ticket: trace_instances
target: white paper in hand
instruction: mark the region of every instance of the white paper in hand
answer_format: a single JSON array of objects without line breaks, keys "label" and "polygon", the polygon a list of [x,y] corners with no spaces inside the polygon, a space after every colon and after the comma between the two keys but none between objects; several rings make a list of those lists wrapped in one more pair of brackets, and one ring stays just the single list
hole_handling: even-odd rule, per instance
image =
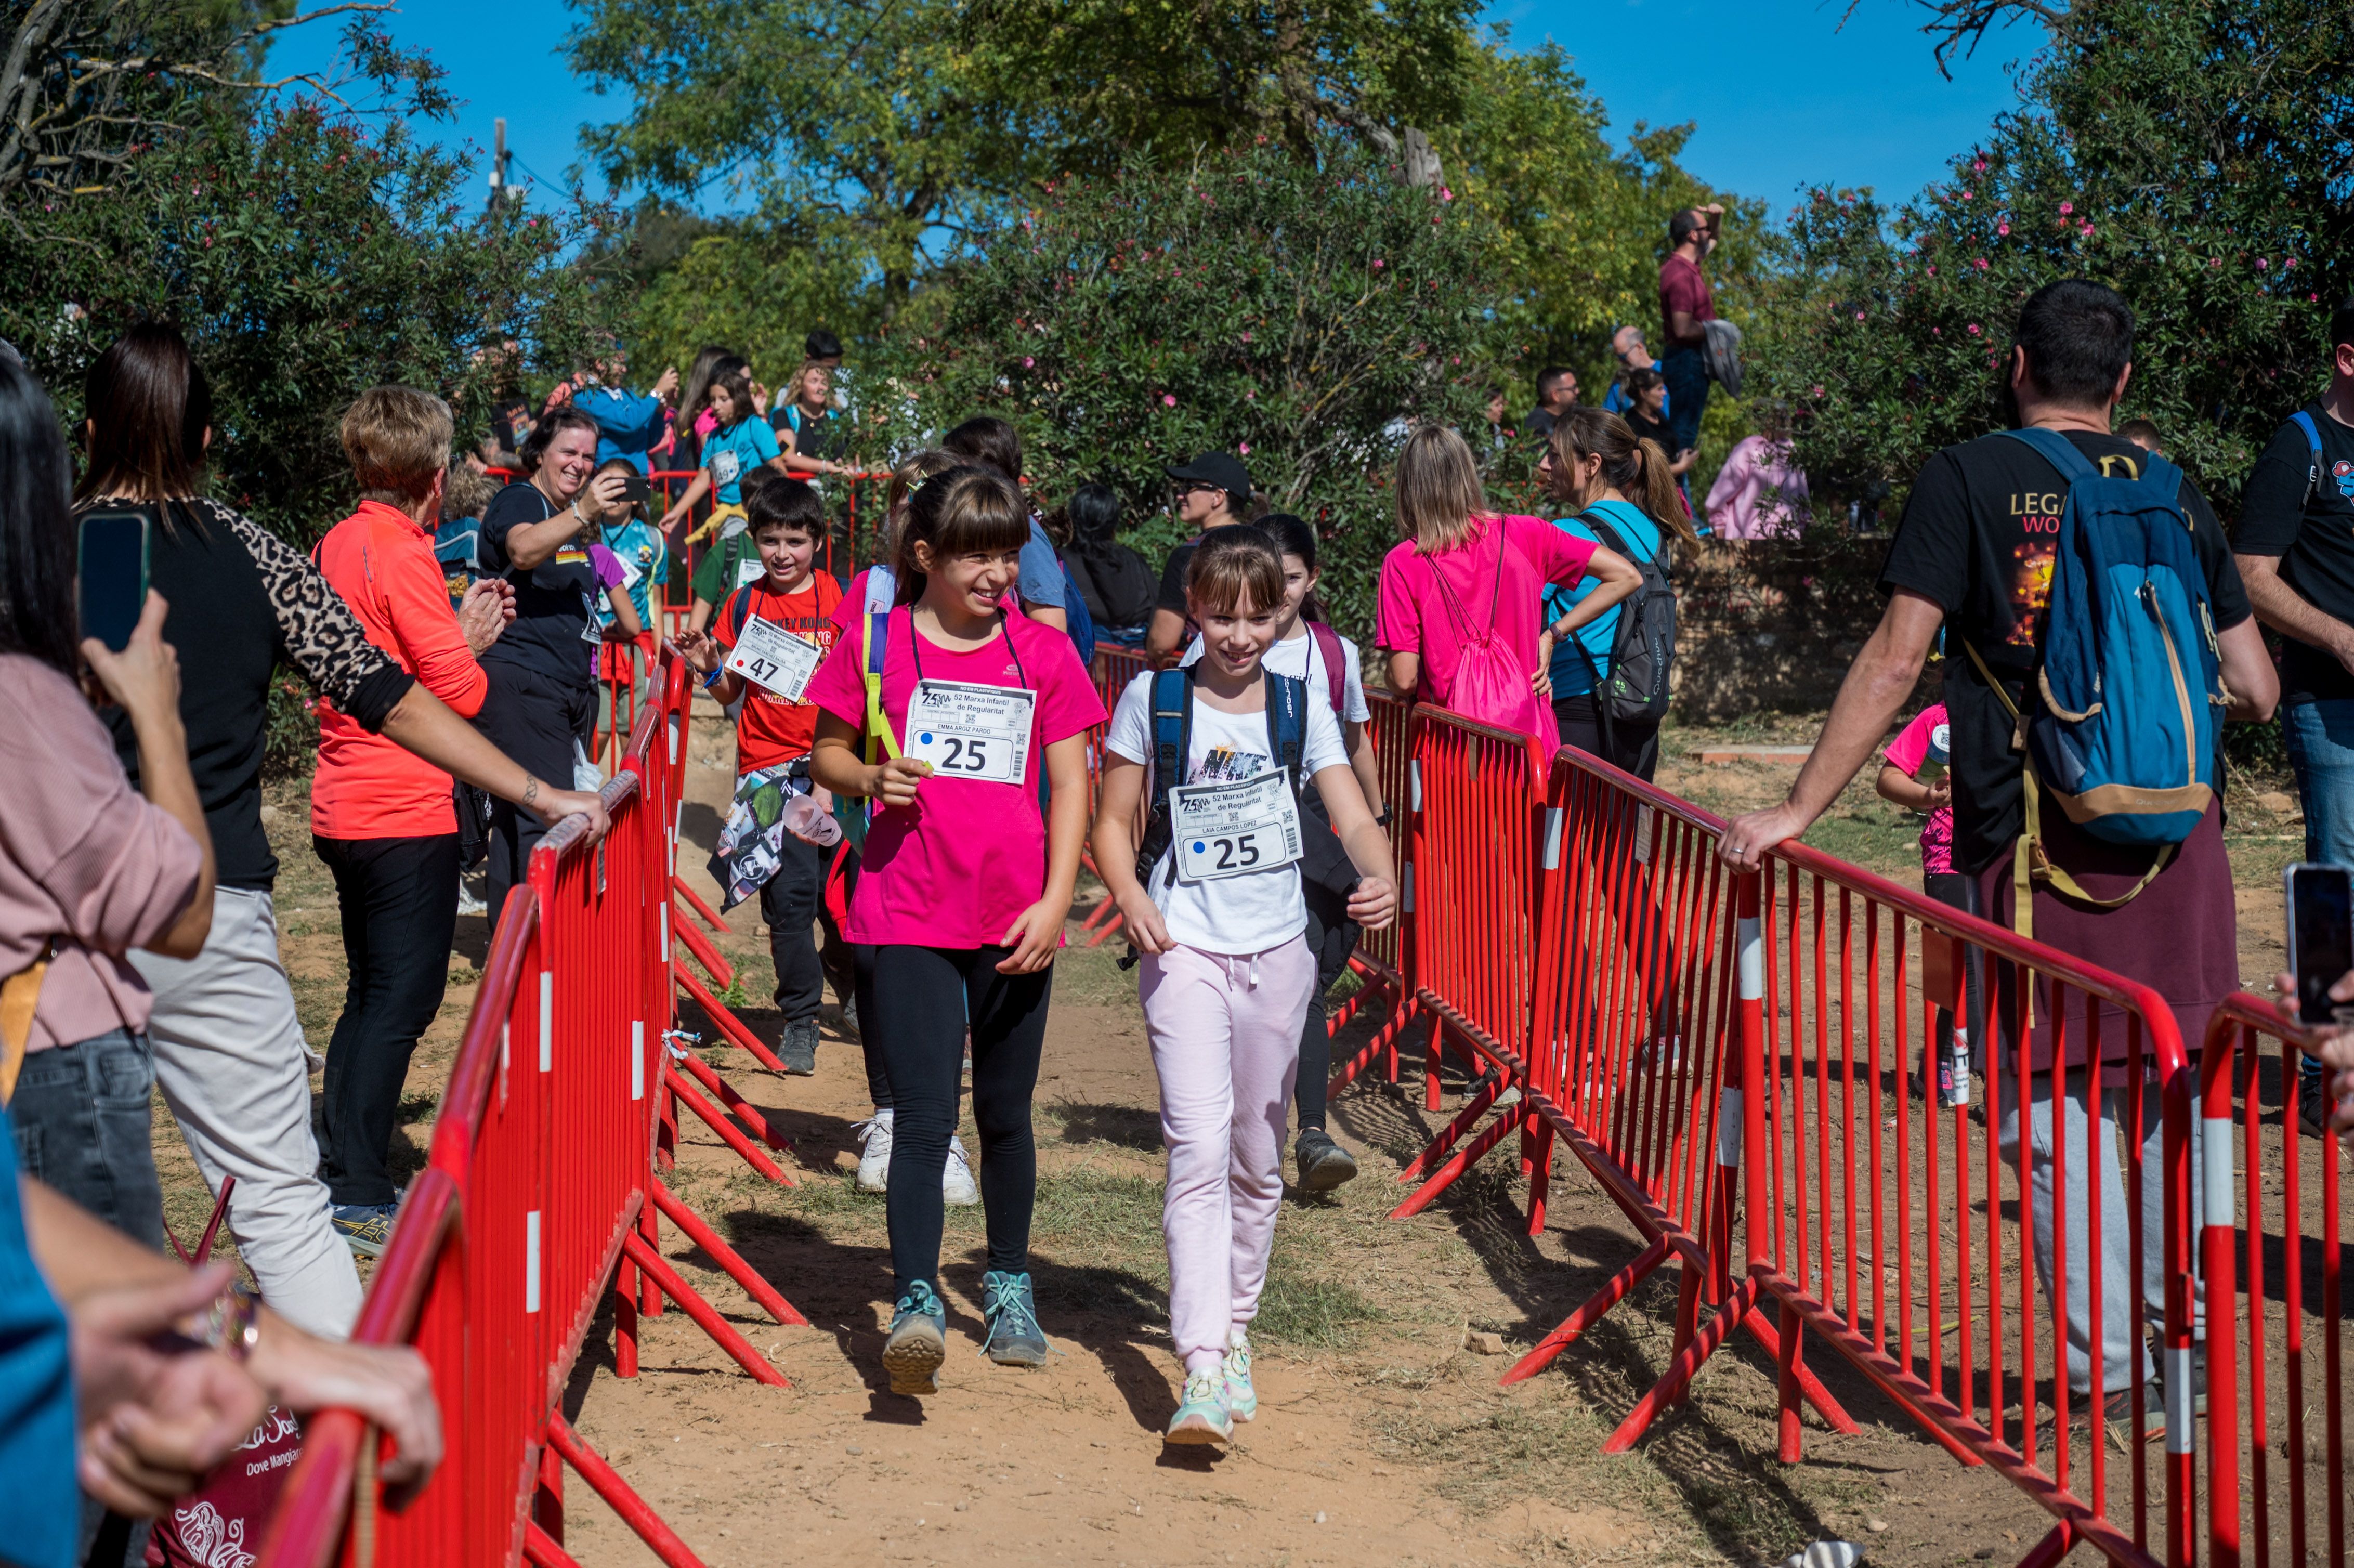
[{"label": "white paper in hand", "polygon": [[748,619],[724,667],[788,702],[800,703],[809,683],[822,659],[817,646],[757,617]]}]

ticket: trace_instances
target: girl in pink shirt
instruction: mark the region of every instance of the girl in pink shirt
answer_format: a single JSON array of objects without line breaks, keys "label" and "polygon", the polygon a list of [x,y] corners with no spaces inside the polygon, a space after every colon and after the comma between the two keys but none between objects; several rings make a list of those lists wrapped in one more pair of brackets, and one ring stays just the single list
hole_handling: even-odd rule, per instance
[{"label": "girl in pink shirt", "polygon": [[[870,697],[865,635],[843,638],[811,680],[806,697],[819,708],[811,774],[838,796],[874,802],[844,935],[873,948],[873,1030],[881,1045],[896,1115],[886,1198],[897,1307],[883,1359],[896,1393],[929,1393],[945,1356],[945,1313],[937,1288],[944,1170],[956,1116],[968,1020],[989,1255],[982,1284],[988,1355],[1002,1364],[1041,1365],[1048,1349],[1037,1322],[1026,1255],[1036,1170],[1030,1117],[1056,952],[1076,880],[1088,812],[1086,735],[1106,714],[1068,637],[1008,611],[1030,525],[1026,507],[1013,485],[992,471],[960,466],[924,482],[911,495],[895,552],[896,602],[885,622],[878,691]],[[1052,793],[1042,819],[1038,779],[1043,770]]]}]

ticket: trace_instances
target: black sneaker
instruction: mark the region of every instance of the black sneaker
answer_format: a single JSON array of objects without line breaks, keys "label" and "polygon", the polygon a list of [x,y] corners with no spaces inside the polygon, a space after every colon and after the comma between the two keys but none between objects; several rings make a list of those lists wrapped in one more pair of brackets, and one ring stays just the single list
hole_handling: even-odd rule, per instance
[{"label": "black sneaker", "polygon": [[1299,1185],[1305,1191],[1316,1192],[1331,1192],[1358,1175],[1357,1161],[1320,1128],[1303,1128],[1296,1141],[1295,1151]]},{"label": "black sneaker", "polygon": [[[2122,1447],[2129,1447],[2136,1437],[2132,1391],[2126,1388],[2110,1395],[2105,1402],[2104,1414],[2111,1437]],[[2168,1424],[2164,1402],[2158,1383],[2153,1379],[2144,1389],[2144,1409],[2138,1433],[2139,1440],[2145,1442],[2159,1440],[2167,1435]]]},{"label": "black sneaker", "polygon": [[776,1052],[787,1073],[798,1075],[813,1075],[816,1070],[816,1058],[820,1037],[819,1021],[813,1018],[787,1023]]}]

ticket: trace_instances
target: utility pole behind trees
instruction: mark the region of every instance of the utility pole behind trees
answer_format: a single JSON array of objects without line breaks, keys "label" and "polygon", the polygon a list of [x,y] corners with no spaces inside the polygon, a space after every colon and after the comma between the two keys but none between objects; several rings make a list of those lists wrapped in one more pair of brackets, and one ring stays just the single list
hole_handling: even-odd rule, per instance
[{"label": "utility pole behind trees", "polygon": [[506,120],[503,117],[494,119],[494,141],[493,160],[489,173],[490,191],[488,208],[493,214],[498,213],[508,196],[510,155],[506,144]]}]

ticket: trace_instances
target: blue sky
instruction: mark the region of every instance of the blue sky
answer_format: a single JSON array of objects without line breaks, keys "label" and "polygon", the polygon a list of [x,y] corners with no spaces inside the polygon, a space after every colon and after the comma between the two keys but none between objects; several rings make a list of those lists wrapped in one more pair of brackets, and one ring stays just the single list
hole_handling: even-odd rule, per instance
[{"label": "blue sky", "polygon": [[[1713,185],[1766,199],[1778,216],[1804,184],[1872,185],[1885,196],[1908,196],[1942,174],[1945,158],[1969,146],[1999,111],[2015,101],[2006,67],[2033,46],[2035,35],[2022,29],[1991,37],[1950,83],[1937,72],[1910,0],[1861,0],[1842,26],[1847,0],[1509,0],[1488,9],[1524,46],[1550,37],[1563,45],[1612,113],[1614,136],[1623,136],[1638,122],[1697,123],[1685,162]],[[558,180],[579,157],[578,127],[620,117],[627,101],[598,96],[574,78],[557,50],[573,16],[561,0],[507,0],[487,15],[477,0],[404,0],[387,24],[404,45],[427,48],[450,71],[449,85],[462,102],[455,125],[429,128],[432,134],[489,147],[493,117],[504,114],[520,179]],[[274,51],[273,69],[317,69],[330,51],[334,34],[323,26],[297,31]]]}]

